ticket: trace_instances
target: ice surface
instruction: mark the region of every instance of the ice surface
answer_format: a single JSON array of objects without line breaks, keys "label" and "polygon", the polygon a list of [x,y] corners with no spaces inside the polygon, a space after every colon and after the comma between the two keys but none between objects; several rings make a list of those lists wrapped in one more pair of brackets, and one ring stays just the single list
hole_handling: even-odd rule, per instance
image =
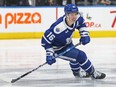
[{"label": "ice surface", "polygon": [[[92,62],[96,69],[102,72],[106,73],[107,77],[105,79],[101,80],[93,80],[90,78],[83,79],[81,78],[74,78],[71,71],[69,67],[68,61],[60,60],[62,59],[57,59],[57,63],[53,64],[52,66],[48,65],[46,65],[33,72],[16,82],[12,84],[4,81],[0,78],[0,87],[116,87],[116,38],[92,38],[90,43],[84,46],[82,45],[78,46],[78,48],[85,51],[88,57]],[[12,80],[12,79],[16,78],[25,73],[31,70],[41,64],[45,62],[45,52],[43,48],[41,47],[39,39],[34,39],[28,40],[30,39],[26,40],[0,40],[0,60],[1,58],[0,65],[0,75]],[[78,39],[73,39],[73,42],[76,43],[78,42]]]}]

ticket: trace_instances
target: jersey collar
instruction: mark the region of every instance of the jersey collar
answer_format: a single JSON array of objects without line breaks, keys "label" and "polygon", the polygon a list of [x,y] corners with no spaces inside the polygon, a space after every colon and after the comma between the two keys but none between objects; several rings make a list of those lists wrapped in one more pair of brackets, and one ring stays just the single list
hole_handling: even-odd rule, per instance
[{"label": "jersey collar", "polygon": [[75,22],[72,27],[68,26],[65,21],[66,17],[67,16],[64,16],[63,21],[64,25],[70,30],[73,30],[75,26]]}]

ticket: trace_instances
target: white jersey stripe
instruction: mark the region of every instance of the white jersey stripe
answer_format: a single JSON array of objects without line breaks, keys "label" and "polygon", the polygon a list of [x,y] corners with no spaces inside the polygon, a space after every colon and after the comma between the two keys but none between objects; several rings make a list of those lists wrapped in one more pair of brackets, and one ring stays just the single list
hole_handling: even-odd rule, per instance
[{"label": "white jersey stripe", "polygon": [[51,42],[47,40],[45,36],[42,37],[47,41],[47,43],[51,44]]}]

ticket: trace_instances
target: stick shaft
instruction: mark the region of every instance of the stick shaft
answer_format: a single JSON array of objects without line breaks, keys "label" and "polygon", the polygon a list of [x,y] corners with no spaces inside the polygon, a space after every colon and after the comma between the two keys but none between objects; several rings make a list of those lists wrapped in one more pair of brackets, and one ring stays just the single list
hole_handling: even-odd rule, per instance
[{"label": "stick shaft", "polygon": [[36,68],[35,68],[32,70],[26,73],[15,79],[12,79],[11,83],[13,83],[19,80],[29,74],[33,72],[39,68],[45,65],[46,64],[48,64],[46,62],[44,63],[41,65],[40,65]]},{"label": "stick shaft", "polygon": [[[42,65],[40,65],[32,70],[26,73],[15,79],[12,79],[11,83],[13,83],[19,80],[29,74],[33,72],[39,68],[47,64],[47,62],[43,63]],[[82,43],[77,43],[77,44],[69,48],[65,51],[56,56],[55,58],[59,58],[58,57],[63,55],[64,54],[68,52],[77,46],[81,44]]]}]

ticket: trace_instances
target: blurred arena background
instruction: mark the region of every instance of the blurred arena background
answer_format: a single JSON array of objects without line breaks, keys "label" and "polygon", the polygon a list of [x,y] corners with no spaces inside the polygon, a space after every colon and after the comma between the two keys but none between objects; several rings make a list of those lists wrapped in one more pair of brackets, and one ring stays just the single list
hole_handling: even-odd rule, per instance
[{"label": "blurred arena background", "polygon": [[116,5],[116,0],[0,0],[0,5],[3,6],[61,6],[71,3],[77,4],[79,6],[86,6],[91,5],[89,6],[94,5],[98,5],[102,4],[103,6],[103,4],[110,5]]}]

